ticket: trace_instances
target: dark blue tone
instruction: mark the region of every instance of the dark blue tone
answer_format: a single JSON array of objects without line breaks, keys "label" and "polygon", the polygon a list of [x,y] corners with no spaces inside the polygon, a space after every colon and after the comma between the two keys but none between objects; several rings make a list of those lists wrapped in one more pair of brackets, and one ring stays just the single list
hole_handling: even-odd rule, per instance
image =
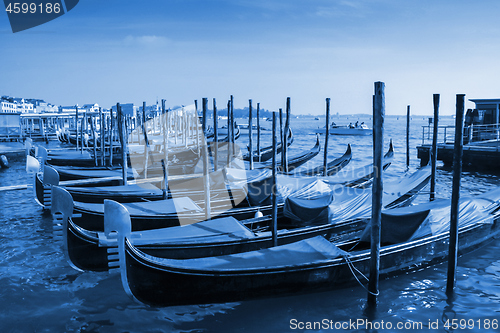
[{"label": "dark blue tone", "polygon": [[[319,293],[234,303],[157,308],[136,304],[125,295],[119,277],[105,273],[77,272],[67,265],[60,246],[54,242],[51,217],[35,203],[32,190],[0,192],[0,332],[249,332],[299,332],[290,328],[290,320],[307,321],[321,321],[325,319],[343,321],[365,318],[366,291],[359,286]],[[448,305],[445,293],[446,265],[439,265],[380,281],[379,307],[375,317],[377,321],[406,322],[413,321],[424,322],[422,333],[431,331],[426,326],[430,320],[440,322],[440,329],[431,332],[444,332],[441,317],[477,320],[499,318],[500,286],[500,241],[496,240],[483,248],[458,259],[456,300]],[[405,170],[405,117],[386,116],[384,151],[388,146],[388,139],[393,138],[395,146],[395,163],[386,171],[392,176],[401,176]],[[360,138],[330,136],[329,158],[339,157],[345,150],[347,143],[351,143],[353,151],[352,167],[368,164],[371,159],[371,137]],[[291,123],[295,138],[289,154],[309,149],[314,143],[313,129],[324,126],[324,115],[317,121],[310,118],[292,118]],[[500,185],[499,176],[463,171],[462,195],[483,193]],[[31,182],[26,175],[24,157],[8,155],[11,168],[0,170],[0,186],[24,184]],[[421,142],[421,125],[427,124],[427,117],[412,118],[411,139],[411,170],[418,168],[415,146]],[[438,165],[437,198],[451,197],[451,172]],[[357,121],[371,123],[370,117],[332,116],[330,120],[342,125]],[[271,137],[270,130],[263,133],[263,145],[269,145]],[[440,120],[441,125],[453,125],[451,116]],[[417,198],[417,203],[428,201],[428,192]],[[310,164],[322,164],[321,153]],[[240,144],[243,148],[248,139],[242,136]],[[270,129],[270,123],[261,120],[261,125]],[[248,123],[247,119],[237,119],[238,123]],[[489,331],[478,329],[469,332]]]}]

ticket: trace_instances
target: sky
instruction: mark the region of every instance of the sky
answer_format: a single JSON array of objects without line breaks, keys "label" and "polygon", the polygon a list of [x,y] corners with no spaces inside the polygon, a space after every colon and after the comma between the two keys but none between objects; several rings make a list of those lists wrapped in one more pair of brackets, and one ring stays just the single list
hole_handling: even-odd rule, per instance
[{"label": "sky", "polygon": [[[216,98],[218,108],[224,108],[230,95],[234,96],[235,108],[247,107],[249,99],[269,110],[285,108],[287,96],[291,98],[291,109],[294,114],[325,114],[325,98],[331,98],[331,112],[343,114],[371,113],[374,82],[384,81],[386,115],[405,114],[409,104],[412,114],[433,114],[432,94],[441,94],[440,114],[447,115],[455,114],[456,94],[466,94],[466,98],[500,98],[500,1],[496,0],[174,0],[81,0],[74,9],[53,21],[22,32],[12,33],[6,12],[0,15],[0,95],[29,98],[40,98],[57,105],[67,105],[95,103],[107,108],[117,103],[154,104],[156,100],[167,99],[167,106],[186,105],[202,98]],[[473,107],[473,103],[467,102],[466,107]]]}]

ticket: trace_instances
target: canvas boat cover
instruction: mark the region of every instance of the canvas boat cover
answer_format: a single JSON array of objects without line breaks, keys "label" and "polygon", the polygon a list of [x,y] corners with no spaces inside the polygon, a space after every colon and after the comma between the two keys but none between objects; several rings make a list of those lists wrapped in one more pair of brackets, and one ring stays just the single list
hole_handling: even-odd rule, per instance
[{"label": "canvas boat cover", "polygon": [[[332,187],[337,185],[348,184],[360,179],[368,176],[373,173],[373,165],[368,165],[363,167],[347,171],[342,171],[336,175],[323,177],[309,176],[297,176],[281,174],[277,175],[277,198],[279,203],[284,203],[287,197],[298,190],[305,188],[315,188],[315,182],[320,181]],[[259,177],[255,177],[253,181],[248,181],[248,198],[251,205],[267,205],[271,204],[271,169],[266,173],[257,174],[261,169],[251,171],[256,175],[260,175]],[[228,181],[232,176],[237,174],[236,170],[232,169],[228,169]],[[384,164],[389,163],[393,157],[384,157]],[[246,170],[240,170],[240,180]],[[308,195],[305,193],[301,193],[301,196]]]},{"label": "canvas boat cover", "polygon": [[137,195],[143,194],[144,195],[156,195],[160,196],[164,193],[160,189],[149,183],[145,183],[139,185],[133,184],[114,186],[90,187],[65,187],[71,193],[79,193],[92,195],[93,194],[105,195],[108,194],[112,197],[120,196]]},{"label": "canvas boat cover", "polygon": [[[143,217],[165,215],[169,215],[179,213],[185,213],[189,212],[196,213],[202,213],[203,211],[197,204],[187,197],[176,198],[156,201],[145,202],[123,203],[122,205],[126,207],[129,212],[131,217]],[[74,202],[74,210],[82,212],[87,212],[102,215],[104,214],[104,204],[100,203],[92,203]]]},{"label": "canvas boat cover", "polygon": [[310,265],[316,263],[334,259],[347,255],[347,253],[331,243],[321,236],[318,236],[289,244],[255,251],[215,257],[199,258],[180,260],[154,257],[146,254],[141,254],[146,258],[167,267],[171,267],[181,269],[188,269],[197,271],[220,272],[270,270],[279,268],[290,267],[290,268],[303,265]]},{"label": "canvas boat cover", "polygon": [[227,241],[233,241],[245,239],[250,239],[256,237],[254,233],[239,221],[232,217],[222,218],[199,222],[194,224],[159,229],[134,232],[131,239],[134,245],[149,244],[172,244],[215,243]]},{"label": "canvas boat cover", "polygon": [[[370,218],[371,214],[372,194],[372,189],[359,189],[338,185],[332,186],[322,180],[324,178],[317,178],[315,181],[305,185],[300,189],[290,194],[285,200],[284,214],[298,225],[303,225],[322,224],[329,223],[334,224],[340,221],[344,221],[354,219],[363,219]],[[426,181],[430,175],[430,167],[424,167],[409,175],[402,178],[386,181],[384,185],[383,206],[387,206],[422,183]]]},{"label": "canvas boat cover", "polygon": [[[92,178],[115,177],[122,177],[122,169],[115,169],[91,168],[80,167],[64,166],[51,166],[55,169],[62,175],[68,175],[77,178],[81,179],[86,178]],[[132,178],[136,175],[133,169],[129,168],[127,172],[128,178]]]},{"label": "canvas boat cover", "polygon": [[[381,230],[381,244],[393,244],[420,239],[426,237],[443,233],[448,232],[450,227],[451,211],[451,203],[449,199],[444,199],[409,207],[387,210],[382,213]],[[493,217],[490,213],[492,210],[497,208],[500,201],[500,190],[495,190],[482,196],[474,197],[467,197],[460,200],[459,209],[459,220],[458,227],[460,228],[479,223],[493,224]],[[370,225],[368,225],[361,236],[361,241],[370,242]]]},{"label": "canvas boat cover", "polygon": [[48,153],[48,158],[65,159],[71,160],[80,159],[93,159],[93,155],[90,152],[86,151],[77,151],[73,150],[50,150]]}]

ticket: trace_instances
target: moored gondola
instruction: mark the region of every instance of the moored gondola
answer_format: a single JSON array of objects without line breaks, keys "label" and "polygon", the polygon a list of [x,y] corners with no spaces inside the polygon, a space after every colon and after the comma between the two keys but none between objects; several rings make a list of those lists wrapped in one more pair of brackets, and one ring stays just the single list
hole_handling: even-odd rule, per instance
[{"label": "moored gondola", "polygon": [[[265,162],[271,159],[272,158],[273,150],[273,145],[261,148],[260,147],[260,151],[255,150],[253,156],[254,163],[255,162]],[[293,142],[293,134],[291,129],[290,127],[288,134],[287,143],[287,147],[291,145]],[[276,154],[280,154],[283,146],[281,142],[280,141],[276,147]],[[248,153],[242,156],[245,161],[250,161],[250,154]]]},{"label": "moored gondola", "polygon": [[[160,306],[229,302],[264,297],[278,296],[339,288],[356,283],[357,274],[367,274],[370,266],[369,236],[365,238],[369,225],[360,238],[342,242],[331,242],[320,236],[285,245],[261,250],[207,258],[179,259],[162,258],[147,254],[134,245],[129,235],[118,233],[118,257],[122,283],[127,294],[140,302]],[[380,263],[381,277],[421,268],[444,260],[448,253],[450,210],[449,200],[437,200],[429,203],[384,212],[382,216]],[[459,226],[459,252],[465,253],[479,247],[500,233],[500,189],[474,198],[463,198],[460,203]],[[115,214],[126,219],[128,214],[124,207],[114,203],[112,209]]]},{"label": "moored gondola", "polygon": [[[308,151],[294,155],[288,156],[288,170],[289,172],[302,165],[309,161],[319,154],[321,149],[320,145],[319,136],[317,136],[315,145]],[[268,161],[266,162],[254,163],[255,168],[272,168],[272,161]],[[278,159],[277,164],[280,165],[281,163],[281,155]],[[278,167],[279,170],[282,171],[282,167]]]},{"label": "moored gondola", "polygon": [[[326,176],[330,176],[334,175],[346,166],[351,160],[352,156],[352,152],[350,144],[348,144],[347,150],[342,156],[331,161],[327,163],[326,168]],[[319,166],[304,170],[296,170],[292,173],[297,176],[324,176],[324,165]]]}]

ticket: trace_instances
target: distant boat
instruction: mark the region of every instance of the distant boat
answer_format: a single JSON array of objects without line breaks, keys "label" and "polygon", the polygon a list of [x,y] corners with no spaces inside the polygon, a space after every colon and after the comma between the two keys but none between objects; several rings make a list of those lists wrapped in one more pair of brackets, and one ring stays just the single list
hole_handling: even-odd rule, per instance
[{"label": "distant boat", "polygon": [[319,117],[315,117],[314,120],[320,120],[320,118]]},{"label": "distant boat", "polygon": [[[329,134],[334,135],[344,135],[365,136],[372,135],[372,129],[368,128],[367,124],[362,123],[358,125],[354,125],[350,124],[349,126],[337,126],[333,121],[329,130]],[[314,131],[318,134],[325,134],[327,129],[323,128],[319,128]]]}]

